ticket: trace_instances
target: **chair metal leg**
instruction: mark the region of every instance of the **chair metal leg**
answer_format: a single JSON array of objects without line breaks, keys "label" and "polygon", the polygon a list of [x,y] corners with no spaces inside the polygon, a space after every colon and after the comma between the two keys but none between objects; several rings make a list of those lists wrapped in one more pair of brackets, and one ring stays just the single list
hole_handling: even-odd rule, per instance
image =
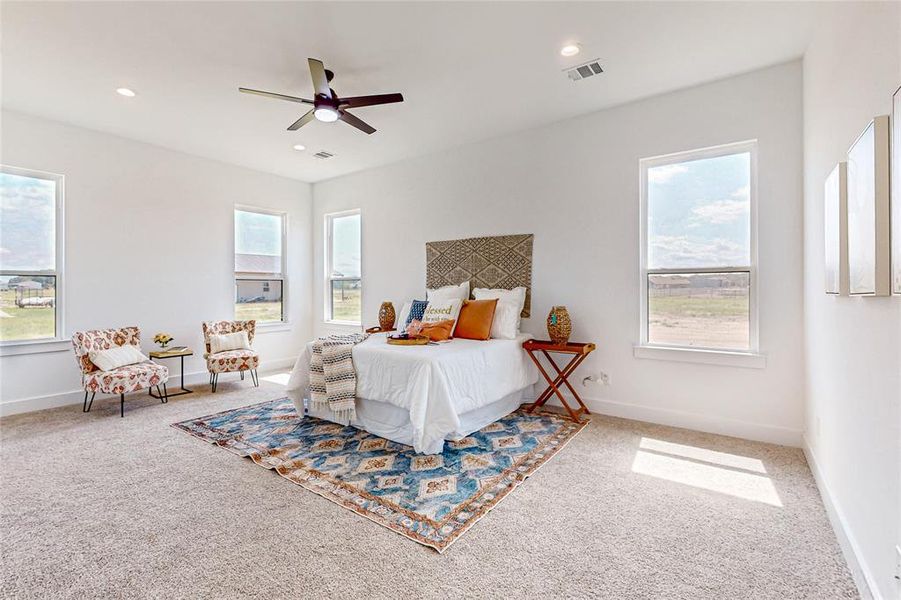
[{"label": "chair metal leg", "polygon": [[162,403],[168,403],[168,392],[167,388],[166,383],[162,383],[163,389],[163,397],[165,398]]},{"label": "chair metal leg", "polygon": [[217,388],[218,378],[218,373],[215,373],[212,375],[211,388],[212,393],[215,393]]},{"label": "chair metal leg", "polygon": [[125,394],[123,393],[124,394],[120,394],[120,417],[124,417],[124,412]]},{"label": "chair metal leg", "polygon": [[259,387],[259,380],[258,373],[256,369],[250,371],[253,382],[255,387]]},{"label": "chair metal leg", "polygon": [[241,371],[240,372],[240,379],[243,381],[245,377],[244,376],[245,372],[243,370]]},{"label": "chair metal leg", "polygon": [[83,407],[83,412],[90,412],[92,405],[96,392],[91,393],[90,398],[90,403],[88,400],[88,392],[86,389]]}]

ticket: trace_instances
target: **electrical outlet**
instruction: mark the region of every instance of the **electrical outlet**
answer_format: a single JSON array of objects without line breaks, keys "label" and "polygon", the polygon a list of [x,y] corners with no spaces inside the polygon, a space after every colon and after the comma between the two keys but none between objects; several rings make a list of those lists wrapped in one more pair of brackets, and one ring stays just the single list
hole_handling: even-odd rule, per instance
[{"label": "electrical outlet", "polygon": [[587,376],[582,379],[582,385],[585,386],[590,382],[596,383],[602,385],[610,385],[610,378],[608,374],[604,372],[598,373]]}]

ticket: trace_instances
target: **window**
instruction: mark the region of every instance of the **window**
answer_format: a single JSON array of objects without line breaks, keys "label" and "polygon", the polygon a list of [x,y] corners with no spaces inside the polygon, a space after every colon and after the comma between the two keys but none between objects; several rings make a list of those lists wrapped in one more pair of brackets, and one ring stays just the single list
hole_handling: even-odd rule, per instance
[{"label": "window", "polygon": [[63,176],[12,167],[0,166],[0,343],[61,339],[63,335],[62,303],[63,195]]},{"label": "window", "polygon": [[756,141],[723,146],[647,159],[640,161],[642,230],[641,285],[641,345],[745,352],[757,352],[756,293]]},{"label": "window", "polygon": [[361,324],[361,297],[362,293],[361,270],[361,216],[359,210],[354,210],[325,216],[326,234],[326,283],[325,316],[327,321],[352,324]]},{"label": "window", "polygon": [[259,323],[285,322],[285,303],[284,292],[286,277],[285,259],[286,215],[261,209],[239,208],[235,210],[235,318],[241,320],[255,319]]}]

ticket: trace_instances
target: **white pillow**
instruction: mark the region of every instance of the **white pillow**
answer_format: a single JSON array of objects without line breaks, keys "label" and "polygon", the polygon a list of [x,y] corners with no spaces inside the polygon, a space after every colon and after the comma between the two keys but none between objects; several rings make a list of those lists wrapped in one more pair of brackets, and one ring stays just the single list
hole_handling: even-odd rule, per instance
[{"label": "white pillow", "polygon": [[498,313],[504,314],[508,311],[502,309],[502,305],[512,305],[515,310],[515,328],[512,334],[505,327],[507,323],[498,324],[498,333],[503,332],[503,335],[494,336],[495,328],[493,323],[491,337],[498,337],[501,339],[514,339],[519,332],[521,325],[521,313],[524,307],[526,296],[526,287],[516,287],[511,290],[503,289],[474,288],[473,293],[475,300],[493,299],[497,298],[498,300],[495,317],[495,324],[498,320]]},{"label": "white pillow", "polygon": [[148,357],[142,354],[139,348],[131,344],[127,344],[122,346],[118,346],[107,349],[88,353],[90,361],[102,371],[109,371],[124,366],[149,361]]},{"label": "white pillow", "polygon": [[240,331],[227,334],[210,335],[210,353],[213,354],[226,351],[251,348],[248,336],[246,331]]},{"label": "white pillow", "polygon": [[490,331],[490,338],[495,339],[515,339],[519,333],[520,311],[515,303],[511,302],[505,302],[498,300],[495,311]]},{"label": "white pillow", "polygon": [[439,301],[455,299],[464,300],[468,300],[470,295],[470,282],[466,281],[458,285],[445,286],[440,288],[427,290],[427,299],[429,302],[433,301]]},{"label": "white pillow", "polygon": [[463,302],[461,299],[453,299],[449,300],[430,300],[423,314],[422,323],[434,323],[447,320],[453,320],[454,324],[451,331],[451,337],[455,330],[457,321]]}]

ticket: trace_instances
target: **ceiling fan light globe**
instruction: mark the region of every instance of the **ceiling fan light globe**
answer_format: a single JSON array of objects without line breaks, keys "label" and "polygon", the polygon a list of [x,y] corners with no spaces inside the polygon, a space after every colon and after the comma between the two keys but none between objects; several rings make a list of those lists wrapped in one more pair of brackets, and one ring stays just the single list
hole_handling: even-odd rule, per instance
[{"label": "ceiling fan light globe", "polygon": [[318,120],[324,122],[332,122],[337,121],[339,116],[336,110],[326,107],[319,107],[314,110],[314,117]]}]

